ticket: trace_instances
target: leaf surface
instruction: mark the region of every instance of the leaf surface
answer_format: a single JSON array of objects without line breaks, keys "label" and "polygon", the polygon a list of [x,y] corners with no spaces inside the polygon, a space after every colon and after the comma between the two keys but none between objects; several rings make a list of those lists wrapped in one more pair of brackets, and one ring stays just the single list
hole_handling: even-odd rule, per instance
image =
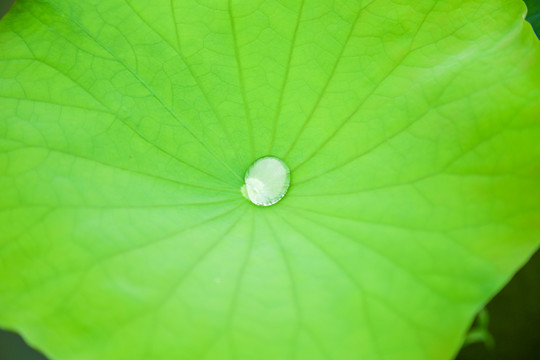
[{"label": "leaf surface", "polygon": [[[47,1],[20,0],[0,24],[0,325],[17,330],[54,360],[127,359],[235,360],[328,359],[446,360],[455,354],[476,311],[497,292],[538,247],[540,231],[540,46],[529,24],[523,20],[524,4],[516,0],[408,1],[271,0]],[[255,207],[240,194],[245,169],[265,154],[283,159],[291,170],[291,186],[285,198],[269,208]]]}]

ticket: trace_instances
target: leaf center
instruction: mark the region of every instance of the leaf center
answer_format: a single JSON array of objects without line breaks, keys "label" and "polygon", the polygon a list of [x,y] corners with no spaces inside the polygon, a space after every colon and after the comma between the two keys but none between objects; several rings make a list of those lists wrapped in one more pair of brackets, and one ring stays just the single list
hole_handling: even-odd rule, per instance
[{"label": "leaf center", "polygon": [[245,182],[241,189],[242,195],[256,205],[261,206],[269,206],[274,204],[281,200],[287,192],[290,184],[290,171],[286,164],[281,160],[275,157],[270,156],[266,156],[255,161],[247,170],[244,178]]}]

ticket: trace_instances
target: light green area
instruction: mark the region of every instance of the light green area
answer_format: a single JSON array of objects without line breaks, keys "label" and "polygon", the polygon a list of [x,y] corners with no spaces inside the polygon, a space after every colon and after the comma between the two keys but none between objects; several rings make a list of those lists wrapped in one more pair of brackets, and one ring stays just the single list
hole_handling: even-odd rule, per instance
[{"label": "light green area", "polygon": [[[538,247],[540,232],[540,44],[523,18],[525,4],[516,0],[366,0],[312,0],[40,1],[20,0],[0,24],[0,326],[16,330],[54,360],[320,360],[448,360],[456,353],[474,316]],[[268,154],[284,160],[291,170],[291,186],[285,198],[271,207],[257,207],[241,196],[244,172],[257,159]]]}]

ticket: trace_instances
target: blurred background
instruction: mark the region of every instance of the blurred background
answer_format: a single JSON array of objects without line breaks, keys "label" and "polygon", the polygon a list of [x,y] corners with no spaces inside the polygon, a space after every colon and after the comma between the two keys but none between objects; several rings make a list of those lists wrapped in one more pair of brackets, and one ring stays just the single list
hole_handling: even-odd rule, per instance
[{"label": "blurred background", "polygon": [[[486,309],[473,325],[468,339],[469,343],[462,348],[456,360],[540,360],[540,252],[537,252],[525,267],[521,269],[507,286],[487,304]],[[0,360],[48,360],[42,354],[28,346],[20,336],[12,332],[0,330]],[[529,11],[526,19],[533,25],[537,35],[540,34],[540,0],[526,0]],[[10,0],[0,0],[0,19],[6,14],[14,1]]]}]

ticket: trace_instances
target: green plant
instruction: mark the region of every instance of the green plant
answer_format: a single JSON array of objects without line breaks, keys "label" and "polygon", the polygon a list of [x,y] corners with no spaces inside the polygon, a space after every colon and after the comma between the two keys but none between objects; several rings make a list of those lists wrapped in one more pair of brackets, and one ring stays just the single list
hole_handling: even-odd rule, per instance
[{"label": "green plant", "polygon": [[[449,359],[456,352],[475,313],[499,290],[538,246],[540,225],[540,126],[540,47],[529,25],[523,21],[524,4],[518,0],[372,1],[307,0],[303,1],[253,1],[181,0],[167,2],[123,1],[26,1],[20,1],[0,25],[0,325],[17,330],[53,359],[342,359]],[[268,155],[283,159],[291,170],[290,188],[283,200],[269,207],[257,207],[241,196],[244,173],[256,159]]]}]

